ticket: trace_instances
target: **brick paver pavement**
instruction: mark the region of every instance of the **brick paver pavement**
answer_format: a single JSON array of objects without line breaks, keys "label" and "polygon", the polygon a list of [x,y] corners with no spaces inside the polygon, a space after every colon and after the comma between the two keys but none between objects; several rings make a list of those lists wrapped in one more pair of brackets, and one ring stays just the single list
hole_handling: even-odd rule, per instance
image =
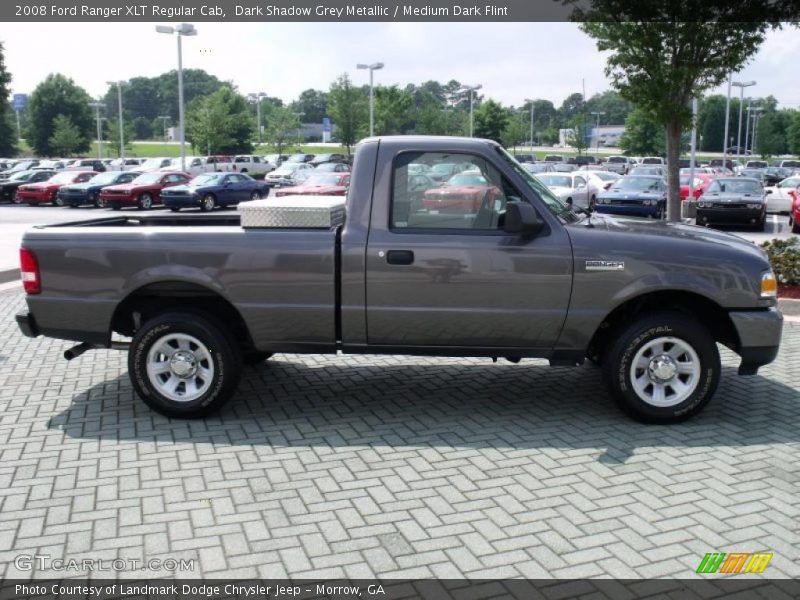
[{"label": "brick paver pavement", "polygon": [[34,554],[66,559],[195,559],[194,571],[175,574],[193,577],[470,577],[691,577],[705,552],[775,552],[766,574],[776,577],[800,577],[800,324],[787,324],[779,359],[753,378],[735,376],[736,356],[723,350],[724,375],[716,398],[696,420],[676,426],[644,426],[628,420],[613,406],[595,367],[549,369],[540,361],[493,365],[489,360],[282,355],[246,372],[238,396],[217,416],[198,421],[170,420],[150,411],[131,391],[123,352],[95,350],[68,364],[60,354],[70,343],[21,337],[12,317],[24,304],[19,292],[0,293],[0,577],[60,575],[48,570],[18,571],[16,556]]}]

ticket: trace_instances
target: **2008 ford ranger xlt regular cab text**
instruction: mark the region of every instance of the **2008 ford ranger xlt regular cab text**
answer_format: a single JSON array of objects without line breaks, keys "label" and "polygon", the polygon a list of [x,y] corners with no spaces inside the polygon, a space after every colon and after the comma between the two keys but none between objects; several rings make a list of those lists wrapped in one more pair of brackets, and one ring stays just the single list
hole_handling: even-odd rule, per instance
[{"label": "2008 ford ranger xlt regular cab text", "polygon": [[[217,409],[235,393],[242,363],[265,360],[273,353],[381,353],[547,359],[554,365],[580,365],[586,358],[602,366],[612,395],[629,415],[647,422],[676,422],[698,413],[714,395],[721,372],[717,341],[741,355],[740,375],[751,375],[777,356],[783,319],[776,307],[776,282],[764,253],[753,244],[729,234],[688,225],[576,213],[560,201],[494,142],[474,139],[423,137],[368,138],[358,145],[343,221],[313,226],[267,227],[245,223],[248,205],[281,215],[283,198],[242,203],[239,215],[118,217],[34,228],[25,234],[21,254],[28,309],[16,317],[23,333],[82,342],[64,354],[70,359],[91,348],[127,348],[130,377],[137,394],[152,408],[169,416],[198,417]],[[459,165],[441,184],[425,174],[440,165]],[[303,196],[294,202],[336,202]],[[112,341],[112,333],[132,338],[130,342]]]}]

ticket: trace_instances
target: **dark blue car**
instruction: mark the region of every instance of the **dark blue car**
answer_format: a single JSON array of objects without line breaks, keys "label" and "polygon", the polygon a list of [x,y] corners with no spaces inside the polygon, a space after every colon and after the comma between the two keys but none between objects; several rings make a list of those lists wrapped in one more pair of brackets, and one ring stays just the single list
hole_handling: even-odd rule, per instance
[{"label": "dark blue car", "polygon": [[92,205],[99,208],[104,206],[103,201],[99,198],[99,193],[102,188],[113,185],[128,183],[138,176],[141,173],[133,171],[107,171],[96,175],[84,183],[67,185],[60,188],[57,195],[64,205],[68,205],[73,208],[83,205]]},{"label": "dark blue car", "polygon": [[269,186],[263,182],[255,180],[246,174],[238,173],[208,173],[196,176],[186,184],[165,188],[161,193],[162,202],[173,211],[177,212],[182,208],[198,207],[203,211],[209,211],[218,206],[222,207],[236,205],[244,201],[253,200],[266,197],[269,192]]},{"label": "dark blue car", "polygon": [[597,196],[596,211],[600,213],[645,217],[661,219],[665,215],[666,207],[667,186],[663,177],[655,175],[628,175],[615,182],[610,189]]}]

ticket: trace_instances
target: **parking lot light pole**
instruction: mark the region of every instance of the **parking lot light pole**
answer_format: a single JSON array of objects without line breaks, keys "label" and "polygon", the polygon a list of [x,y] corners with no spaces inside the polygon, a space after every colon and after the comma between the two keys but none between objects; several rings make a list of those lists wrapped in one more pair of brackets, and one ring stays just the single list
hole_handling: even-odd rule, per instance
[{"label": "parking lot light pole", "polygon": [[[752,154],[755,149],[754,141],[755,143],[754,137],[749,137],[750,130],[751,116],[754,122],[758,111],[764,110],[760,107],[754,107],[748,102],[747,113],[746,127],[745,144],[744,148],[746,156],[749,147]],[[747,144],[749,139],[750,145]],[[754,127],[753,130],[754,133]]]},{"label": "parking lot light pole", "polygon": [[106,105],[103,102],[97,101],[89,103],[89,107],[95,108],[96,114],[96,127],[98,150],[98,160],[102,160],[102,133],[101,124],[100,109]]},{"label": "parking lot light pole", "polygon": [[470,125],[469,136],[474,138],[474,93],[482,88],[482,84],[471,86],[463,86],[461,92],[469,92],[470,118]]},{"label": "parking lot light pole", "polygon": [[250,93],[248,96],[255,102],[257,111],[257,117],[258,139],[259,145],[263,143],[262,136],[261,113],[261,100],[267,95],[263,92],[256,93]]},{"label": "parking lot light pole", "polygon": [[525,102],[529,103],[530,109],[530,147],[532,151],[534,144],[533,138],[534,140],[534,100],[525,98]]},{"label": "parking lot light pole", "polygon": [[370,79],[369,88],[370,92],[369,103],[369,113],[370,133],[370,137],[374,136],[374,101],[373,78],[374,71],[384,68],[384,63],[380,62],[377,62],[372,64],[357,64],[357,69],[362,70],[368,69],[370,73]]},{"label": "parking lot light pole", "polygon": [[158,117],[158,118],[162,120],[163,124],[163,127],[164,143],[166,147],[167,139],[167,123],[171,118],[171,117],[167,115],[163,115]]},{"label": "parking lot light pole", "polygon": [[167,26],[156,26],[156,31],[160,33],[169,34],[177,34],[178,70],[178,95],[179,123],[181,170],[185,171],[186,152],[185,143],[185,127],[182,66],[182,47],[181,38],[184,36],[196,36],[198,32],[192,24],[183,23],[175,27]]},{"label": "parking lot light pole", "polygon": [[753,134],[751,144],[753,155],[756,151],[757,133],[757,127],[761,112],[765,109],[758,107],[754,109],[754,113]]},{"label": "parking lot light pole", "polygon": [[123,120],[122,99],[121,86],[127,82],[121,81],[107,81],[106,83],[111,86],[116,85],[117,88],[118,98],[119,126],[120,144],[119,156],[124,165],[124,133]]},{"label": "parking lot light pole", "polygon": [[732,75],[729,75],[727,91],[724,132],[723,149],[723,166],[727,167],[728,136],[729,135],[730,100],[732,80]]},{"label": "parking lot light pole", "polygon": [[741,134],[743,111],[743,92],[745,87],[749,87],[755,85],[757,81],[749,81],[747,82],[732,82],[732,85],[740,88],[739,118],[737,141],[737,158],[741,156]]}]

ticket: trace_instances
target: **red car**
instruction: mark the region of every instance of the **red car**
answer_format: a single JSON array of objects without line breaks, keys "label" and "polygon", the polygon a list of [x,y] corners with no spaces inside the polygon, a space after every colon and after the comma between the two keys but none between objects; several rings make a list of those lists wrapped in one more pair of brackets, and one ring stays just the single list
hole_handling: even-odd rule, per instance
[{"label": "red car", "polygon": [[789,222],[792,232],[796,234],[800,234],[800,185],[796,190],[788,192],[792,199],[792,207],[790,213]]},{"label": "red car", "polygon": [[451,177],[440,187],[431,188],[424,192],[422,202],[424,208],[431,210],[447,211],[454,208],[459,212],[466,212],[477,213],[486,200],[490,201],[501,191],[493,185],[478,171],[464,171]]},{"label": "red car", "polygon": [[110,206],[114,210],[118,210],[125,206],[135,206],[142,210],[150,209],[153,205],[162,203],[160,193],[163,188],[187,183],[192,178],[189,174],[182,172],[171,172],[149,171],[140,175],[130,183],[111,186],[103,188],[100,193],[100,199],[106,206]]},{"label": "red car", "polygon": [[64,206],[63,201],[57,195],[59,189],[64,185],[82,183],[87,181],[97,174],[95,171],[63,171],[54,175],[48,180],[43,182],[24,185],[20,186],[17,191],[17,202],[22,203],[27,203],[31,206],[49,203],[59,206]]},{"label": "red car", "polygon": [[350,180],[350,173],[339,173],[331,172],[311,175],[303,184],[281,189],[276,192],[274,196],[305,195],[313,195],[342,196],[346,195]]},{"label": "red car", "polygon": [[[696,200],[707,190],[706,189],[714,178],[710,174],[696,172],[695,177],[693,195]],[[689,194],[689,174],[681,174],[680,179],[680,199],[685,200]]]}]

